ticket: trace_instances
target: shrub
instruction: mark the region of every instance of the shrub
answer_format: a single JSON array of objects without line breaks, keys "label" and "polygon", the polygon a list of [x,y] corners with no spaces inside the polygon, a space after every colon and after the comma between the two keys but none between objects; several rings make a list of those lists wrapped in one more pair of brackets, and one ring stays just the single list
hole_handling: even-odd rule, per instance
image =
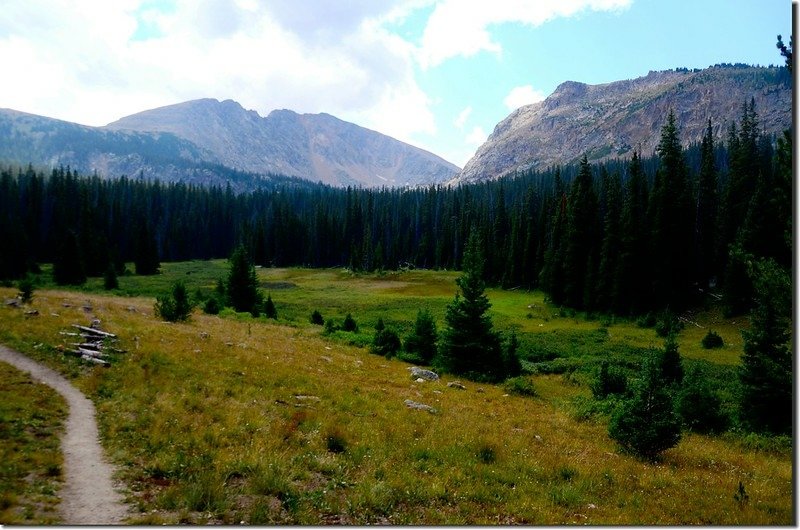
[{"label": "shrub", "polygon": [[593,395],[596,399],[604,399],[613,394],[625,394],[628,386],[627,378],[624,372],[618,367],[609,365],[608,361],[603,361],[597,378],[592,382],[591,387]]},{"label": "shrub", "polygon": [[30,275],[26,275],[26,276],[19,280],[18,284],[17,284],[19,291],[18,295],[22,302],[26,304],[32,300],[35,287],[33,279]]},{"label": "shrub", "polygon": [[193,308],[190,302],[186,288],[182,281],[178,281],[173,286],[171,294],[158,297],[154,307],[155,314],[166,321],[175,322],[188,320],[190,314]]},{"label": "shrub", "polygon": [[358,326],[356,322],[350,313],[348,313],[345,318],[342,324],[341,329],[347,332],[358,332]]},{"label": "shrub", "polygon": [[708,349],[721,348],[724,344],[722,337],[713,330],[709,330],[709,331],[704,337],[701,342],[701,344],[704,349]]},{"label": "shrub", "polygon": [[333,319],[330,318],[325,321],[324,326],[324,333],[328,334],[333,333],[339,329],[339,327],[335,322]]},{"label": "shrub", "polygon": [[655,327],[657,320],[656,316],[653,313],[649,312],[648,313],[639,317],[636,321],[637,327],[647,328]]},{"label": "shrub", "polygon": [[[395,356],[401,347],[401,342],[396,332],[392,330],[383,328],[379,329],[376,325],[376,331],[371,348],[372,353],[384,356],[388,358]],[[382,319],[379,319],[379,324],[383,324]]]},{"label": "shrub", "polygon": [[347,449],[347,443],[344,437],[338,429],[333,429],[327,434],[326,439],[326,447],[329,452],[337,454],[345,452]]},{"label": "shrub", "polygon": [[507,393],[528,397],[535,397],[537,394],[536,390],[532,382],[527,377],[512,377],[504,382],[504,388]]},{"label": "shrub", "polygon": [[208,314],[215,315],[219,314],[222,305],[216,296],[210,296],[204,303],[202,308],[204,313]]},{"label": "shrub", "polygon": [[683,323],[679,320],[675,314],[668,310],[664,310],[659,316],[656,322],[655,327],[656,333],[661,337],[666,337],[670,335],[679,333],[683,328]]},{"label": "shrub", "polygon": [[310,318],[310,322],[313,324],[321,326],[325,323],[324,319],[320,312],[318,310],[314,310]]},{"label": "shrub", "polygon": [[700,366],[694,365],[687,375],[683,385],[676,397],[676,411],[685,426],[692,431],[702,433],[716,433],[723,432],[727,427],[729,422],[727,416],[721,411],[721,400],[709,385],[706,375]]}]

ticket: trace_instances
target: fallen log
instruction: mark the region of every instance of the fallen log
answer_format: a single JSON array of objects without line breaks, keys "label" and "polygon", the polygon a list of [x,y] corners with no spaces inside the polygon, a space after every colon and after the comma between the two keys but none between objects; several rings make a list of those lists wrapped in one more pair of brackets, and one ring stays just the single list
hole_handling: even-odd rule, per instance
[{"label": "fallen log", "polygon": [[86,333],[114,339],[118,338],[116,335],[100,330],[88,327],[75,324],[72,324],[72,326]]},{"label": "fallen log", "polygon": [[84,360],[95,363],[95,364],[99,364],[105,367],[110,367],[110,363],[104,360],[85,355],[81,357]]}]

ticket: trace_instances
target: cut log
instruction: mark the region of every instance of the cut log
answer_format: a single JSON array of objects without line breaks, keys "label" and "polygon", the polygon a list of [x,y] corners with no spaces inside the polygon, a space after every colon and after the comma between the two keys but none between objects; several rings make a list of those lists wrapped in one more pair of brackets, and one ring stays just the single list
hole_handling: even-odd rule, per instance
[{"label": "cut log", "polygon": [[72,326],[86,333],[90,334],[99,335],[105,337],[112,338],[116,339],[116,335],[100,330],[88,327],[75,324],[72,324]]},{"label": "cut log", "polygon": [[83,356],[89,356],[94,358],[103,359],[107,357],[107,355],[101,352],[96,351],[82,348],[78,347],[77,350]]},{"label": "cut log", "polygon": [[110,363],[104,360],[85,355],[81,357],[84,360],[95,363],[95,364],[99,364],[105,367],[110,367]]},{"label": "cut log", "polygon": [[82,335],[78,333],[76,333],[63,331],[59,331],[60,335],[66,336],[77,337]]}]

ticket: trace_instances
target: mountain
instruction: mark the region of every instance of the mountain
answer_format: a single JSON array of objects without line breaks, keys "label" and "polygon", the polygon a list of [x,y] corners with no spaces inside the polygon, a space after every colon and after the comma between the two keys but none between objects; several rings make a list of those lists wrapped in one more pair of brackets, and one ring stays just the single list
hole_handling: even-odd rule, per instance
[{"label": "mountain", "polygon": [[684,69],[654,72],[640,78],[597,85],[568,81],[563,83],[545,100],[519,108],[498,124],[492,133],[456,178],[454,182],[473,182],[496,178],[518,170],[541,169],[557,164],[568,164],[578,161],[585,153],[591,162],[629,156],[635,148],[647,157],[654,152],[670,109],[674,109],[683,145],[700,141],[710,118],[716,138],[726,140],[729,124],[740,121],[742,105],[754,98],[761,128],[768,134],[781,132],[792,125],[792,103],[791,74],[783,67],[754,67],[743,65],[727,65],[692,71]]},{"label": "mountain", "polygon": [[294,176],[337,186],[396,186],[438,183],[452,178],[460,169],[437,156],[384,135],[325,114],[298,114],[289,110],[275,110],[264,118],[231,100],[201,99],[146,111],[123,118],[104,127],[90,127],[6,109],[0,109],[0,160],[49,165],[69,165],[84,173],[98,172],[103,175],[138,175],[170,181],[183,181],[199,183],[223,183],[238,175],[240,186],[253,187],[242,181],[262,179],[264,175]]}]

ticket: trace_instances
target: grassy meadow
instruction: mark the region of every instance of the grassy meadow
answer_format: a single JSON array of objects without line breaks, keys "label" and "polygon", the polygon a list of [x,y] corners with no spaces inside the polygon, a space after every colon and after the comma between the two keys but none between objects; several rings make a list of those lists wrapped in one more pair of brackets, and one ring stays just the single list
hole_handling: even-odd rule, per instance
[{"label": "grassy meadow", "polygon": [[[540,292],[488,290],[496,329],[515,332],[536,396],[517,395],[510,387],[461,381],[466,389],[447,386],[455,377],[420,384],[410,378],[407,363],[372,355],[368,349],[378,317],[403,337],[410,331],[418,309],[427,307],[442,327],[445,307],[456,291],[454,272],[415,271],[357,275],[341,269],[258,269],[259,282],[278,307],[278,322],[228,312],[213,317],[196,310],[187,324],[166,324],[153,316],[154,296],[166,293],[174,280],[184,279],[190,292],[210,293],[227,271],[226,261],[162,263],[162,274],[154,277],[119,276],[120,289],[109,293],[102,290],[102,279],[92,279],[80,289],[64,290],[42,281],[31,304],[40,314],[28,317],[20,308],[0,307],[0,341],[63,372],[96,403],[104,446],[128,485],[128,500],[140,510],[131,523],[376,524],[792,524],[792,458],[790,442],[733,432],[713,437],[688,433],[655,464],[622,454],[606,433],[607,411],[594,405],[588,385],[602,359],[611,358],[633,369],[645,352],[664,343],[653,330],[628,321],[572,314],[546,304]],[[689,316],[678,340],[685,364],[704,363],[730,410],[735,396],[730,384],[743,349],[740,330],[747,321],[729,321],[712,308]],[[74,323],[86,324],[96,315],[105,330],[118,334],[127,353],[116,356],[111,368],[92,367],[60,353],[61,332]],[[359,332],[326,334],[308,320],[313,309],[339,322],[350,312],[359,324]],[[719,332],[726,344],[719,350],[704,350],[699,343],[709,328]],[[407,408],[405,399],[432,406],[434,413]],[[17,289],[0,287],[0,299],[12,297]],[[748,495],[737,495],[740,482]]]},{"label": "grassy meadow", "polygon": [[33,525],[52,524],[58,520],[57,508],[58,504],[57,492],[61,485],[63,460],[58,437],[62,431],[67,409],[63,398],[49,387],[34,381],[26,374],[0,361],[0,524]]}]

